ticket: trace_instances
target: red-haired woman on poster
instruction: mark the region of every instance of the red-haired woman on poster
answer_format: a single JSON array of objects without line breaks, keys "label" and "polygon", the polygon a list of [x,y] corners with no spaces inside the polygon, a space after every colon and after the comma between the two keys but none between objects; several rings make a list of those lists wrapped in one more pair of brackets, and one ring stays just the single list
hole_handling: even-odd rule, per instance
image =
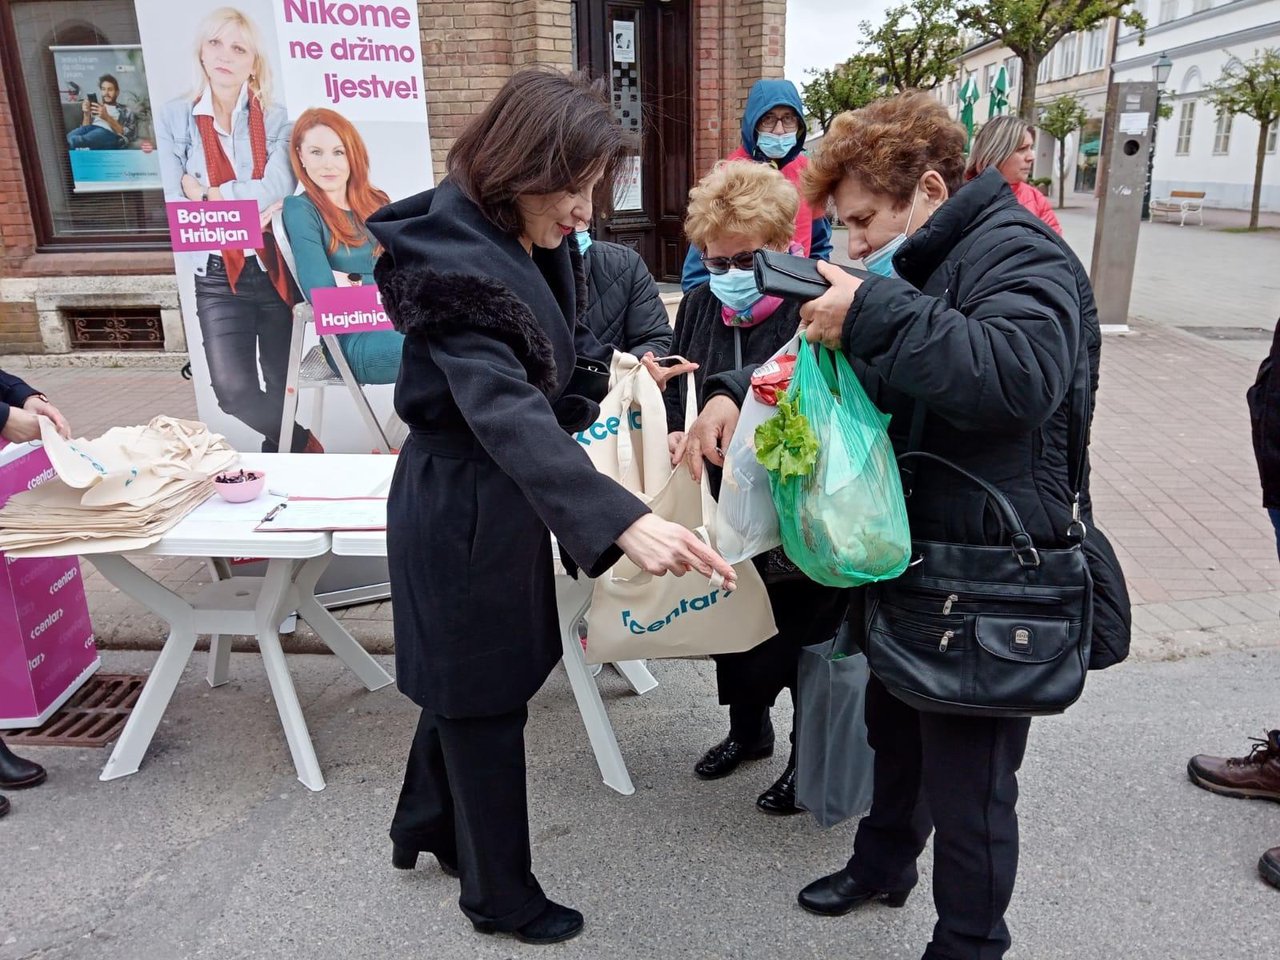
[{"label": "red-haired woman on poster", "polygon": [[[381,251],[365,226],[369,215],[390,202],[388,195],[370,183],[368,151],[358,131],[346,117],[329,108],[310,108],[295,120],[290,145],[290,160],[296,177],[305,192],[285,198],[283,210],[284,226],[293,251],[299,282],[307,298],[315,288],[372,284],[375,258]],[[394,330],[351,332],[337,339],[357,381],[366,384],[394,384],[399,371],[404,335]]]},{"label": "red-haired woman on poster", "polygon": [[[229,6],[214,10],[198,28],[194,47],[195,87],[192,93],[165,104],[157,116],[156,140],[167,201],[256,200],[264,227],[296,185],[287,152],[291,128],[284,107],[272,100],[270,67],[258,27],[244,13]],[[269,234],[265,234],[262,249],[230,249],[193,255],[197,312],[211,384],[220,408],[263,436],[262,450],[278,451],[292,328],[291,305],[297,294]],[[290,449],[322,453],[320,443],[310,432],[295,423]]]}]

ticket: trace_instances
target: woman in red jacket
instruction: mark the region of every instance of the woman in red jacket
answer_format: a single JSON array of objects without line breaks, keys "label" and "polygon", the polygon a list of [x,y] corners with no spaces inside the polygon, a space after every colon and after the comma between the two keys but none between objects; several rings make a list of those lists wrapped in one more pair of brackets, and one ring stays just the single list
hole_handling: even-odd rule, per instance
[{"label": "woman in red jacket", "polygon": [[1000,116],[992,119],[982,127],[973,143],[965,173],[966,180],[972,179],[991,166],[996,167],[1010,186],[1019,202],[1061,236],[1063,231],[1047,197],[1027,182],[1034,164],[1034,128],[1021,118],[1014,116]]}]

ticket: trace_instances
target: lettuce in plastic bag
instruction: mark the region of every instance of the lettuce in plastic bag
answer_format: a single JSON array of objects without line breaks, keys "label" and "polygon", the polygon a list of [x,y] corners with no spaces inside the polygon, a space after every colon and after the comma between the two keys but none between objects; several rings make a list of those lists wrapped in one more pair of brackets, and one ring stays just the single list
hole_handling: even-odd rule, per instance
[{"label": "lettuce in plastic bag", "polygon": [[756,453],[758,461],[780,480],[811,475],[816,464],[818,453],[818,439],[806,416],[799,411],[798,399],[789,395],[789,390],[778,393],[777,415],[757,426],[755,436]]}]

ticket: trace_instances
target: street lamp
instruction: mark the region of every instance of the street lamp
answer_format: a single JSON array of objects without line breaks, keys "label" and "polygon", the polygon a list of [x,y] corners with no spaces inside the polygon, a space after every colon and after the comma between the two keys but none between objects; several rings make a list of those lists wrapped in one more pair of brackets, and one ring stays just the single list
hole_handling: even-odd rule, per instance
[{"label": "street lamp", "polygon": [[1151,131],[1151,139],[1148,155],[1148,167],[1142,206],[1141,220],[1150,221],[1150,205],[1156,138],[1159,117],[1161,92],[1172,70],[1173,62],[1165,51],[1152,63],[1152,76],[1156,86],[1156,98]]}]

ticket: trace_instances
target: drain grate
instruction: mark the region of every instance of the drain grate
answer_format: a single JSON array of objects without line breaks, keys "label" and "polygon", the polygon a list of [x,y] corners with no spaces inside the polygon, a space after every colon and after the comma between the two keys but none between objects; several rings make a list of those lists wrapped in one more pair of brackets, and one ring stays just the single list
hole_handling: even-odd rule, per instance
[{"label": "drain grate", "polygon": [[101,674],[91,677],[77,693],[41,727],[22,731],[6,732],[4,738],[10,745],[100,747],[117,739],[138,699],[146,680],[144,676]]},{"label": "drain grate", "polygon": [[1207,339],[1221,341],[1262,341],[1271,340],[1274,331],[1268,329],[1251,327],[1182,326],[1182,330]]}]

